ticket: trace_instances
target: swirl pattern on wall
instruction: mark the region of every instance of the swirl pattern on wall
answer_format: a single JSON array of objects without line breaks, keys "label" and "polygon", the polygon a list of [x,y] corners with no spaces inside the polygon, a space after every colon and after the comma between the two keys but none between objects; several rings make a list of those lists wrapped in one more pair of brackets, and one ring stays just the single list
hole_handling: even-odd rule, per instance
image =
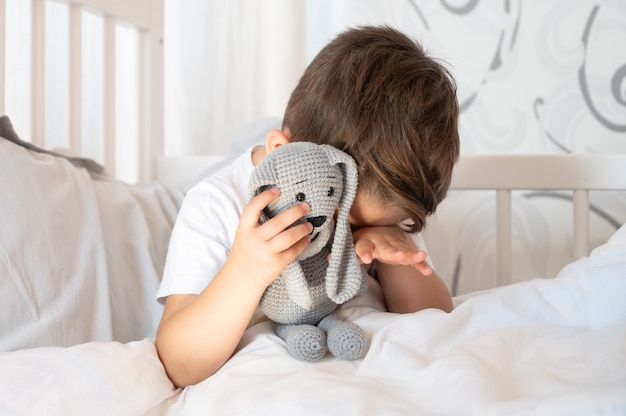
[{"label": "swirl pattern on wall", "polygon": [[[619,132],[626,132],[626,62],[616,69],[610,80],[612,96],[617,104],[623,107],[622,115],[623,121],[613,121],[597,107],[592,96],[588,82],[587,67],[586,69],[590,34],[594,27],[594,23],[601,6],[596,5],[591,12],[583,33],[582,41],[585,51],[585,59],[578,72],[578,76],[581,89],[584,99],[594,117],[603,125],[607,128]],[[622,53],[624,53],[624,43],[622,43]],[[621,56],[626,58],[626,53]]]},{"label": "swirl pattern on wall", "polygon": [[[320,15],[332,23],[325,34],[319,32],[320,22],[311,22],[309,36],[320,36],[319,47],[335,33],[349,26],[361,24],[389,24],[414,36],[431,55],[447,63],[457,82],[461,112],[460,129],[463,153],[601,153],[626,152],[626,6],[622,0],[550,0],[523,3],[519,0],[486,1],[472,0],[442,0],[436,2],[365,0],[310,0],[306,7],[320,9]],[[457,295],[495,285],[495,199],[493,194],[454,191],[438,209],[436,245],[429,247],[437,270]],[[572,258],[572,193],[552,192],[520,192],[513,197],[513,281],[539,276],[551,277]],[[592,247],[603,243],[626,218],[626,192],[591,192],[590,230]]]}]

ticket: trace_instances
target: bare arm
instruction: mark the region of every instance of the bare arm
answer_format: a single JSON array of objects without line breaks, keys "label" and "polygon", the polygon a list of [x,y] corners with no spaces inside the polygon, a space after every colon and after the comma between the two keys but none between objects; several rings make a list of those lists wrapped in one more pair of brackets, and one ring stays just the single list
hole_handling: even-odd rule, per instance
[{"label": "bare arm", "polygon": [[408,313],[430,308],[437,308],[449,313],[452,309],[452,300],[447,287],[438,275],[434,272],[426,276],[414,267],[409,265],[395,265],[387,264],[377,261],[377,269],[379,279],[387,307],[390,312],[403,313]]},{"label": "bare arm", "polygon": [[156,336],[157,351],[170,379],[179,387],[198,383],[216,372],[230,357],[237,346],[255,311],[264,290],[296,256],[302,252],[309,242],[310,223],[287,228],[309,211],[306,204],[295,205],[262,225],[258,221],[261,210],[278,195],[276,190],[267,190],[251,200],[245,208],[227,261],[208,286],[198,295],[172,295],[167,298],[163,315]]},{"label": "bare arm", "polygon": [[360,259],[367,264],[376,261],[376,269],[387,307],[390,312],[406,313],[413,312],[428,308],[436,308],[448,312],[452,310],[452,300],[449,292],[445,284],[441,279],[425,262],[426,252],[418,250],[409,234],[396,226],[377,226],[375,227],[365,227],[358,230],[353,234],[355,241],[355,248]]}]

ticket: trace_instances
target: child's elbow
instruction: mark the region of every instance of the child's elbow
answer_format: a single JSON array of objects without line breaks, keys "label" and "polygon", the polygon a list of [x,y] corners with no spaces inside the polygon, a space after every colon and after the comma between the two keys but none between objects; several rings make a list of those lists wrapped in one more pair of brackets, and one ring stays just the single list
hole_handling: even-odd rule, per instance
[{"label": "child's elbow", "polygon": [[200,383],[217,372],[223,363],[206,361],[200,364],[195,360],[191,359],[189,355],[180,349],[164,347],[162,341],[161,343],[158,338],[156,343],[158,356],[170,381],[177,387],[182,388]]}]

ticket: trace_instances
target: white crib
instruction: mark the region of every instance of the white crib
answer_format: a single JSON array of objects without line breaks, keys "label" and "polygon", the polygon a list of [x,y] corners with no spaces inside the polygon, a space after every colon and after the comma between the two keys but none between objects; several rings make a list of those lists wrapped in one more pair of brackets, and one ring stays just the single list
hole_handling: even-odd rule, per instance
[{"label": "white crib", "polygon": [[[163,37],[164,4],[162,0],[107,1],[81,0],[31,0],[30,5],[30,23],[31,36],[30,55],[31,78],[30,89],[30,131],[27,135],[36,146],[45,147],[50,140],[46,135],[46,112],[52,110],[47,105],[46,82],[57,82],[46,77],[49,67],[46,57],[51,53],[46,38],[47,9],[61,4],[68,19],[57,24],[67,24],[67,63],[68,138],[67,147],[77,154],[83,154],[83,127],[87,121],[83,116],[88,107],[94,103],[84,101],[84,79],[92,75],[84,70],[84,53],[91,49],[101,50],[102,74],[101,82],[94,86],[102,90],[102,102],[97,104],[101,110],[96,124],[102,127],[102,155],[102,162],[111,174],[115,175],[117,162],[116,149],[124,147],[125,143],[115,137],[123,130],[132,128],[136,135],[138,149],[134,152],[137,156],[133,168],[137,173],[137,179],[155,178],[156,158],[163,154],[163,96],[164,92]],[[138,39],[138,50],[133,62],[120,62],[118,58],[121,45],[118,35],[121,28],[133,31]],[[16,0],[1,0],[0,6],[0,66],[3,75],[7,73],[6,22],[17,17],[7,15],[7,3]],[[101,45],[90,45],[83,41],[83,28],[86,13],[95,14],[102,22]],[[128,96],[137,98],[135,117],[124,125],[117,108]],[[137,68],[137,74],[130,74],[135,91],[127,93],[118,82],[118,75],[123,67]],[[8,114],[19,109],[6,108],[6,75],[0,79],[0,114]]]},{"label": "white crib", "polygon": [[[317,363],[302,363],[291,358],[267,321],[249,327],[232,359],[210,379],[182,390],[168,380],[153,341],[161,310],[154,298],[161,276],[168,240],[185,189],[179,186],[232,155],[198,155],[175,159],[164,152],[164,0],[0,0],[0,115],[26,114],[16,126],[18,134],[40,148],[67,147],[76,154],[94,158],[105,166],[108,176],[78,168],[62,157],[32,151],[0,137],[0,403],[0,414],[257,414],[453,414],[626,414],[626,303],[626,228],[615,224],[593,245],[590,203],[596,193],[617,191],[614,198],[623,202],[626,188],[626,155],[463,155],[454,171],[452,190],[426,228],[427,246],[441,276],[454,275],[455,264],[470,255],[460,253],[461,225],[472,220],[465,193],[487,195],[494,200],[481,213],[483,222],[463,230],[463,238],[484,248],[482,255],[495,278],[485,289],[454,297],[455,310],[448,314],[433,309],[402,315],[386,313],[367,295],[341,307],[339,313],[365,329],[369,348],[363,359],[345,363],[328,357]],[[556,277],[527,272],[516,262],[517,222],[515,207],[525,191],[564,191],[573,208],[571,228],[556,231],[573,256],[563,261]],[[48,124],[52,110],[46,87],[53,83],[46,25],[51,9],[62,14],[67,25],[64,89],[68,108],[62,112],[67,138],[50,137]],[[7,93],[14,88],[6,75],[16,69],[6,41],[15,37],[6,31],[15,5],[28,6],[27,28],[32,43],[24,47],[32,70],[24,104]],[[102,76],[95,87],[85,81],[94,75],[84,67],[95,51]],[[102,29],[95,46],[82,35],[95,18]],[[134,57],[119,53],[129,30],[138,45]],[[92,87],[100,91],[101,103],[86,99]],[[521,245],[541,239],[526,229]],[[130,88],[122,69],[130,66],[134,83]],[[489,221],[497,226],[497,232],[484,229]],[[121,105],[133,100],[130,113]]]}]

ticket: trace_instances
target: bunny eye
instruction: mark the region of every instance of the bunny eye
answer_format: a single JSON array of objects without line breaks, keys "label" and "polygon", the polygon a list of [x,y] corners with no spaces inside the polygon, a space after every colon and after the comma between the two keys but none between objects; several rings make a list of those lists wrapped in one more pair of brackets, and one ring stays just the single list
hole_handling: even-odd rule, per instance
[{"label": "bunny eye", "polygon": [[306,198],[305,194],[300,192],[296,196],[296,200],[300,202],[302,202],[306,200]]},{"label": "bunny eye", "polygon": [[331,197],[334,195],[334,188],[332,187],[330,187],[328,192],[328,196]]}]

